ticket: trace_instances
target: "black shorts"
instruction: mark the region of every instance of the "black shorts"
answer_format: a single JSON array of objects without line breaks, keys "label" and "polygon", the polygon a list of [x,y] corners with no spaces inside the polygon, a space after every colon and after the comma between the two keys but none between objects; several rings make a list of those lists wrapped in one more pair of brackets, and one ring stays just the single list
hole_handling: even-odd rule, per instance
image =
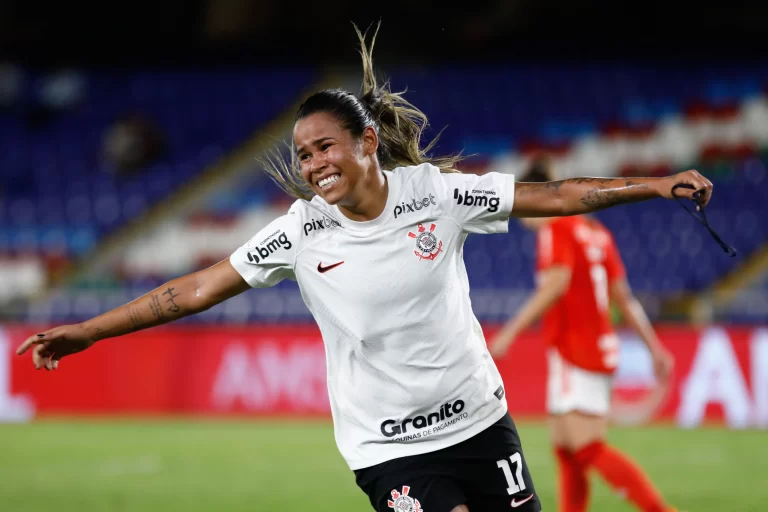
[{"label": "black shorts", "polygon": [[464,504],[473,512],[540,512],[541,508],[522,450],[520,440],[512,419],[507,413],[497,422],[482,432],[463,442],[434,452],[399,458],[355,471],[357,484],[368,496],[376,512],[449,512],[457,506]]}]

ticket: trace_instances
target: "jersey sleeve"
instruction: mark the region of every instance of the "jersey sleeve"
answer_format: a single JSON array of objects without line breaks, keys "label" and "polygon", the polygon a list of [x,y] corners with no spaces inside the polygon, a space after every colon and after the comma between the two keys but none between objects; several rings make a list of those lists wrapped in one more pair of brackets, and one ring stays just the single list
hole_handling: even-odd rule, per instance
[{"label": "jersey sleeve", "polygon": [[299,236],[297,214],[289,213],[271,222],[246,243],[233,252],[229,260],[236,270],[252,288],[262,288],[274,286],[285,278],[295,280],[295,260],[298,252],[297,247]]},{"label": "jersey sleeve", "polygon": [[440,191],[441,201],[443,210],[455,220],[462,230],[472,233],[508,233],[509,218],[514,202],[514,192],[515,182],[514,175],[495,172],[491,172],[481,175],[458,173],[440,173],[438,168],[432,167],[432,178],[436,183],[436,189]]},{"label": "jersey sleeve", "polygon": [[537,233],[537,266],[538,270],[544,270],[553,266],[564,266],[573,270],[574,264],[574,249],[572,241],[568,234],[568,230],[563,226],[553,222],[539,229]]},{"label": "jersey sleeve", "polygon": [[618,249],[612,236],[610,236],[610,241],[606,250],[605,266],[608,279],[609,282],[613,282],[623,278],[626,276],[625,268]]}]

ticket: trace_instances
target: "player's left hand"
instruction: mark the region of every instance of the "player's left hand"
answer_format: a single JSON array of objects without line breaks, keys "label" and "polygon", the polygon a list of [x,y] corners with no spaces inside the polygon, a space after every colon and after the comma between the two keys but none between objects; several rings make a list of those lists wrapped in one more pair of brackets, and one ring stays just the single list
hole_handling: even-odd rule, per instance
[{"label": "player's left hand", "polygon": [[674,364],[674,359],[671,353],[664,348],[659,348],[652,353],[654,372],[656,377],[659,382],[665,382],[671,374]]},{"label": "player's left hand", "polygon": [[667,199],[673,199],[672,189],[675,185],[682,184],[692,185],[694,189],[681,187],[675,190],[675,195],[693,200],[693,197],[696,192],[700,192],[700,199],[697,208],[705,206],[709,203],[712,194],[713,184],[696,170],[689,170],[662,178],[657,182],[658,192],[661,196]]}]

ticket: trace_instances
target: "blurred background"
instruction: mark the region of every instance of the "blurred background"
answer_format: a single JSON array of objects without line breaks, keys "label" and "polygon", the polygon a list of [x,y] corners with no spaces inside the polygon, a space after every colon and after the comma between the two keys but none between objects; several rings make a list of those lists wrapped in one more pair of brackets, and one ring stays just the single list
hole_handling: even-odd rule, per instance
[{"label": "blurred background", "polygon": [[[41,374],[12,352],[27,336],[54,325],[79,322],[127,302],[174,278],[224,259],[291,204],[258,167],[256,157],[289,139],[296,106],[312,91],[329,86],[359,92],[359,61],[352,21],[362,28],[383,21],[373,56],[379,72],[431,118],[430,137],[444,129],[435,153],[464,151],[463,172],[521,173],[535,153],[548,152],[563,176],[659,176],[695,167],[715,184],[715,196],[707,212],[713,227],[740,252],[730,259],[703,228],[674,202],[655,201],[612,208],[597,215],[615,234],[632,286],[678,361],[673,386],[661,400],[654,393],[651,363],[637,340],[616,321],[624,340],[617,384],[617,442],[639,458],[682,510],[719,510],[727,487],[733,510],[764,510],[768,491],[756,488],[757,461],[768,455],[760,430],[768,427],[768,63],[763,33],[768,3],[723,7],[518,0],[478,1],[457,8],[391,0],[386,3],[213,0],[82,4],[5,0],[0,13],[0,424],[0,510],[40,510],[54,498],[63,510],[267,510],[272,509],[369,510],[332,442],[322,342],[294,282],[243,294],[205,312],[164,327],[105,342],[51,374]],[[464,248],[474,310],[488,335],[532,293],[535,237],[512,220],[509,235],[470,236]],[[512,413],[521,427],[546,510],[554,508],[556,487],[544,422],[544,350],[533,329],[500,364]],[[620,499],[597,487],[595,509],[629,510]]]}]

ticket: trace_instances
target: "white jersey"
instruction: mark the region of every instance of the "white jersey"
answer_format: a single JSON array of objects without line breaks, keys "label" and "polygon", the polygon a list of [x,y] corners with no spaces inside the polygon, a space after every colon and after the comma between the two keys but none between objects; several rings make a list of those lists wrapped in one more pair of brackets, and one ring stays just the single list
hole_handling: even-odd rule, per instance
[{"label": "white jersey", "polygon": [[310,201],[296,200],[287,214],[275,220],[230,256],[234,267],[252,287],[270,287],[284,279],[296,279],[307,306],[320,328],[326,351],[328,388],[337,446],[352,470],[367,467],[396,458],[439,450],[474,436],[501,418],[507,410],[502,379],[488,351],[481,327],[471,309],[469,285],[463,258],[463,245],[468,233],[506,233],[514,197],[514,176],[497,173],[481,175],[441,172],[430,164],[384,171],[389,189],[386,207],[377,219],[355,223],[317,195]]}]

